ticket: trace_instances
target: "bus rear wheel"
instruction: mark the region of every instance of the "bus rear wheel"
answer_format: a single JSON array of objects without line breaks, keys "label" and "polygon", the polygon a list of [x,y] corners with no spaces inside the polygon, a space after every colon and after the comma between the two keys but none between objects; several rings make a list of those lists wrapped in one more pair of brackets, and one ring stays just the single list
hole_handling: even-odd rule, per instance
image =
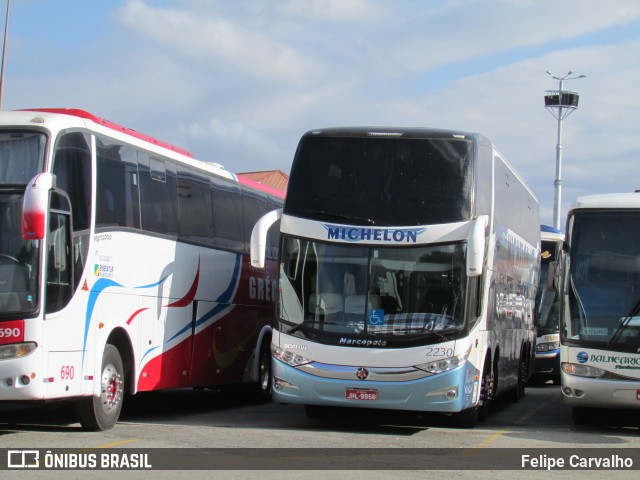
[{"label": "bus rear wheel", "polygon": [[124,395],[124,375],[122,359],[119,352],[115,346],[107,344],[103,354],[100,382],[100,396],[93,396],[80,399],[76,405],[76,414],[84,430],[91,431],[100,431],[112,428],[118,420],[122,407]]},{"label": "bus rear wheel", "polygon": [[528,366],[524,352],[522,352],[519,361],[517,377],[517,381],[516,385],[510,393],[509,399],[514,403],[520,400],[525,394],[525,388],[528,378]]}]

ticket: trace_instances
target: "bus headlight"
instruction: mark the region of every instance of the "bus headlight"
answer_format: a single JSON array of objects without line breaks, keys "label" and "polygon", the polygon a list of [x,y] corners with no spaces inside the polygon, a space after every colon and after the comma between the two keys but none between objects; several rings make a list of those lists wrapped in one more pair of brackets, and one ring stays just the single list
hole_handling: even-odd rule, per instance
[{"label": "bus headlight", "polygon": [[417,365],[416,368],[427,372],[433,374],[437,374],[452,370],[464,364],[470,354],[471,348],[468,351],[460,355],[452,357],[446,358],[431,362],[423,364]]},{"label": "bus headlight", "polygon": [[306,364],[312,361],[296,353],[286,350],[284,350],[272,344],[271,346],[271,350],[273,357],[290,366],[295,367]]},{"label": "bus headlight", "polygon": [[37,344],[32,342],[22,343],[6,345],[0,346],[0,360],[12,359],[26,356],[33,352],[37,348]]},{"label": "bus headlight", "polygon": [[598,378],[604,376],[606,372],[599,368],[591,366],[580,364],[567,363],[563,363],[561,366],[563,372],[567,374],[576,376],[592,378]]},{"label": "bus headlight", "polygon": [[546,343],[541,343],[536,345],[536,352],[548,352],[550,351],[559,349],[559,342],[544,342]]}]

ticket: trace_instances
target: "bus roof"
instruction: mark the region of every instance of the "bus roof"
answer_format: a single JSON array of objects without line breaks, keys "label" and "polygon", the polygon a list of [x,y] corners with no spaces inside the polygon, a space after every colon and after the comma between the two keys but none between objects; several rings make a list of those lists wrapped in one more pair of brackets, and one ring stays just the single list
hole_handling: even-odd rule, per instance
[{"label": "bus roof", "polygon": [[640,209],[640,192],[634,192],[632,193],[617,193],[593,195],[578,197],[570,207],[570,211],[581,209]]},{"label": "bus roof", "polygon": [[98,130],[102,127],[110,130],[118,134],[127,136],[147,144],[150,149],[155,147],[173,152],[183,162],[194,167],[210,171],[224,178],[230,179],[255,190],[261,191],[269,195],[284,198],[285,192],[270,187],[228,171],[222,165],[198,160],[187,150],[115,123],[92,114],[84,110],[75,108],[29,108],[6,112],[1,112],[4,117],[9,117],[6,121],[0,122],[3,125],[10,125],[13,121],[34,123],[35,119],[17,118],[27,113],[42,113],[44,118],[37,121],[61,119],[65,116],[75,118],[85,126],[87,121],[96,125]]},{"label": "bus roof", "polygon": [[32,109],[24,109],[21,111],[29,111],[51,113],[61,114],[74,116],[94,122],[116,131],[121,132],[134,137],[154,144],[192,158],[194,157],[190,152],[182,148],[141,133],[134,130],[96,116],[84,110],[73,108],[34,108]]},{"label": "bus roof", "polygon": [[559,230],[553,227],[546,225],[541,225],[541,240],[564,240],[564,234]]},{"label": "bus roof", "polygon": [[481,139],[490,144],[488,139],[482,134],[462,131],[420,127],[368,126],[358,126],[356,127],[334,127],[313,129],[308,131],[304,136],[355,137],[386,138],[449,138],[453,137],[471,139]]}]

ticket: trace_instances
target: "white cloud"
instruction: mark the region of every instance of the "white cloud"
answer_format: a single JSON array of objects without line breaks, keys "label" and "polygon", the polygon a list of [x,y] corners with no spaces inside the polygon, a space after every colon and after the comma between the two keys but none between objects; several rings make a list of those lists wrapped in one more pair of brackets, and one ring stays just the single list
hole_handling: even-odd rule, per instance
[{"label": "white cloud", "polygon": [[208,16],[201,16],[195,11],[182,10],[177,7],[161,9],[148,6],[141,0],[131,0],[121,9],[119,17],[123,25],[146,36],[178,54],[194,59],[198,64],[203,65],[215,60],[219,61],[222,68],[229,68],[254,77],[258,80],[265,80],[294,85],[301,85],[312,81],[316,73],[314,65],[292,47],[276,40],[260,31],[253,31],[226,18],[214,15]]},{"label": "white cloud", "polygon": [[[47,39],[35,38],[12,23],[10,46],[20,50],[9,57],[5,108],[35,106],[76,106],[191,150],[198,158],[221,162],[233,171],[279,168],[287,172],[299,137],[310,128],[338,125],[388,125],[454,128],[485,133],[533,187],[541,202],[543,214],[550,223],[555,156],[556,122],[544,108],[543,91],[556,89],[558,83],[545,74],[546,69],[562,75],[570,70],[588,77],[564,85],[581,93],[580,107],[564,123],[563,154],[563,211],[576,195],[631,190],[640,186],[640,153],[635,140],[640,98],[640,5],[636,0],[599,1],[595,0],[521,0],[442,0],[438,1],[314,0],[227,1],[215,0],[127,0],[113,14],[114,23],[92,18],[97,28],[83,28],[83,33],[98,32],[95,37],[80,38],[58,53]],[[20,2],[11,14],[19,17]],[[70,28],[60,35],[75,35]]]},{"label": "white cloud", "polygon": [[295,17],[322,22],[335,22],[339,23],[366,22],[378,20],[384,17],[387,12],[381,4],[372,0],[287,0],[282,4],[281,9],[282,12]]},{"label": "white cloud", "polygon": [[390,54],[396,54],[399,62],[408,70],[417,71],[431,69],[454,62],[477,59],[493,54],[512,51],[519,48],[546,45],[556,41],[575,38],[605,29],[627,25],[640,19],[640,3],[634,0],[623,0],[615,2],[603,2],[599,0],[567,0],[560,2],[553,0],[532,0],[515,2],[511,0],[481,0],[470,1],[460,0],[446,3],[449,7],[432,10],[428,8],[417,9],[414,16],[405,16],[407,28],[400,41],[391,45]]},{"label": "white cloud", "polygon": [[186,124],[183,128],[190,143],[210,145],[210,153],[200,159],[221,163],[228,169],[232,171],[270,169],[273,164],[281,155],[278,145],[268,136],[239,119],[227,121],[215,117],[210,119],[205,123],[196,123]]}]

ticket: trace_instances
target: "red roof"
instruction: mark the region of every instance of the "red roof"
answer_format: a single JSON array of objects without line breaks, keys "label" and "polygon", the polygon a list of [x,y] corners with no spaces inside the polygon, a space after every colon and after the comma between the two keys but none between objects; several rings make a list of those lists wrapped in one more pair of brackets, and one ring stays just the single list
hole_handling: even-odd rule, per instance
[{"label": "red roof", "polygon": [[236,174],[250,179],[254,181],[281,191],[286,192],[289,176],[280,170],[269,170],[267,171],[262,171],[238,173]]}]

